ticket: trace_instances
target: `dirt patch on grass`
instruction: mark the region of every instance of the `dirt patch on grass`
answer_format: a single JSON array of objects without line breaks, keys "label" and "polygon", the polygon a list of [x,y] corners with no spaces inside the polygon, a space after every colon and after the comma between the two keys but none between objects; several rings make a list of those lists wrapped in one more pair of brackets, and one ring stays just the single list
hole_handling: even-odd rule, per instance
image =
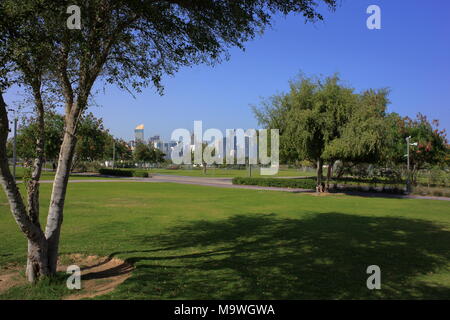
[{"label": "dirt patch on grass", "polygon": [[[132,265],[120,259],[114,258],[102,257],[91,255],[72,254],[60,256],[57,270],[61,272],[66,272],[68,265],[76,265],[80,267],[81,271],[81,290],[73,290],[73,294],[63,297],[64,300],[75,300],[87,298],[91,298],[109,293],[131,276],[132,269],[134,269]],[[27,284],[28,283],[25,277],[24,272],[25,266],[11,265],[2,268],[0,275],[0,294],[15,286]]]},{"label": "dirt patch on grass", "polygon": [[15,286],[20,285],[26,284],[26,280],[24,276],[20,271],[22,271],[20,266],[16,264],[10,264],[5,266],[0,269],[0,294],[6,291]]},{"label": "dirt patch on grass", "polygon": [[[67,257],[70,261],[70,264],[74,264],[80,266],[81,270],[81,290],[71,295],[63,297],[66,300],[76,300],[86,298],[90,298],[108,293],[114,290],[119,285],[131,276],[131,273],[134,268],[131,264],[127,263],[120,259],[94,256],[86,256],[78,254],[74,254]],[[64,258],[60,260],[62,264],[58,269],[64,272],[69,264]]]}]

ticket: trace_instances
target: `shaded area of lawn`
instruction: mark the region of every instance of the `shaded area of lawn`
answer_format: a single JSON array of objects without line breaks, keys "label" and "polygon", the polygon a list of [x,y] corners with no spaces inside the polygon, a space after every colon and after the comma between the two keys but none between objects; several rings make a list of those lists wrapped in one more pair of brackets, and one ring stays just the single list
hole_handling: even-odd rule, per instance
[{"label": "shaded area of lawn", "polygon": [[[168,183],[147,183],[124,182],[120,183],[78,183],[69,185],[62,234],[60,254],[80,253],[88,255],[111,256],[126,259],[137,267],[132,276],[105,298],[134,299],[282,299],[439,298],[450,298],[450,207],[443,201],[390,199],[332,195],[324,197],[279,192],[218,188]],[[0,269],[9,264],[25,264],[27,243],[11,216],[5,196],[0,192]],[[1,295],[0,298],[25,299],[41,298],[57,299],[66,294],[65,281],[50,283],[38,288],[22,287]],[[366,287],[366,267],[373,264],[380,265],[382,273],[382,291],[369,291]],[[42,184],[41,189],[41,223],[45,224],[52,184]]]},{"label": "shaded area of lawn", "polygon": [[[112,253],[129,256],[126,260],[138,266],[134,276],[123,284],[110,298],[140,298],[223,299],[366,299],[377,298],[400,299],[422,298],[446,299],[450,298],[450,287],[439,284],[440,276],[446,277],[447,285],[449,274],[439,275],[439,271],[443,271],[450,266],[450,232],[428,222],[396,218],[362,217],[332,212],[314,215],[307,219],[279,219],[276,214],[236,215],[219,222],[199,221],[176,227],[166,234],[155,236],[135,236],[135,240],[154,245],[159,245],[161,249],[121,252]],[[366,267],[373,264],[379,265],[382,273],[382,290],[368,290],[366,286]],[[184,248],[198,248],[192,253],[179,255],[177,251]],[[421,275],[431,275],[437,272],[435,281],[421,279]]]}]

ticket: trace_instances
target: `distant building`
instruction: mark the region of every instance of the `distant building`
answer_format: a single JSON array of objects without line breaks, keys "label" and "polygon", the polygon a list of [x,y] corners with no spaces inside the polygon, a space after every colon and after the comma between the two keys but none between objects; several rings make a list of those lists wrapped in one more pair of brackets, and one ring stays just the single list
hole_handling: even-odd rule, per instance
[{"label": "distant building", "polygon": [[140,142],[144,142],[144,125],[142,124],[136,127],[134,131],[135,133],[135,141],[136,143],[140,141]]},{"label": "distant building", "polygon": [[171,159],[171,156],[172,150],[176,147],[178,143],[175,141],[170,141],[162,144],[162,149],[160,149],[165,155],[165,159]]},{"label": "distant building", "polygon": [[161,140],[160,135],[155,135],[149,138],[149,143],[159,142]]}]

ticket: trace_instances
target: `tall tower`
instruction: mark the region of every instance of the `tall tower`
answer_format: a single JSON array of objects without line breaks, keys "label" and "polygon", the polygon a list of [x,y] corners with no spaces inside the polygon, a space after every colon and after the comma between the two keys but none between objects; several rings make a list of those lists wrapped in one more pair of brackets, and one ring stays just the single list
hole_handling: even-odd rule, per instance
[{"label": "tall tower", "polygon": [[134,131],[135,133],[135,142],[144,142],[144,125],[142,124],[136,127]]}]

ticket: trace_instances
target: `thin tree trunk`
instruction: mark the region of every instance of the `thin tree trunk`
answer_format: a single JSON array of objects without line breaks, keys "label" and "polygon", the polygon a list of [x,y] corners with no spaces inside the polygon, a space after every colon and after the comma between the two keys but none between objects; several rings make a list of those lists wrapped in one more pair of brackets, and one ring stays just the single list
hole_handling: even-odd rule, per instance
[{"label": "thin tree trunk", "polygon": [[48,255],[50,272],[53,274],[56,272],[56,268],[61,225],[63,220],[63,212],[66,193],[72,158],[76,142],[76,137],[66,132],[64,136],[64,139],[61,147],[57,170],[55,175],[46,227],[45,234],[48,241]]},{"label": "thin tree trunk", "polygon": [[[27,183],[28,214],[32,223],[41,230],[41,227],[39,219],[39,182],[44,162],[45,131],[44,112],[44,105],[42,99],[40,88],[41,86],[39,82],[33,82],[33,93],[35,100],[36,109],[38,117],[38,135],[36,143],[36,157],[34,161],[31,178]],[[28,240],[28,254],[26,274],[29,281],[34,282],[40,275],[41,265],[45,265],[46,269],[48,264],[47,257],[47,241],[42,238],[39,242]]]},{"label": "thin tree trunk", "polygon": [[327,171],[326,188],[325,190],[328,192],[330,188],[330,182],[332,174],[332,170],[334,163],[334,161],[331,161],[328,165]]},{"label": "thin tree trunk", "polygon": [[70,113],[66,118],[66,128],[62,144],[60,150],[58,164],[54,180],[45,233],[48,243],[48,257],[50,273],[55,275],[58,257],[58,251],[61,228],[61,225],[63,221],[63,211],[68,181],[76,143],[76,138],[75,134],[76,128],[76,118],[78,117],[78,113]]},{"label": "thin tree trunk", "polygon": [[0,91],[0,183],[3,188],[9,203],[12,215],[21,230],[26,236],[29,241],[28,260],[30,262],[28,268],[34,270],[26,274],[30,275],[29,280],[33,281],[39,278],[49,275],[47,255],[46,239],[39,225],[33,222],[33,219],[28,215],[22,198],[12,175],[9,169],[9,165],[6,150],[6,144],[9,128],[6,106]]},{"label": "thin tree trunk", "polygon": [[317,180],[316,191],[319,192],[323,192],[322,176],[323,172],[323,161],[322,159],[318,159],[317,162]]}]

